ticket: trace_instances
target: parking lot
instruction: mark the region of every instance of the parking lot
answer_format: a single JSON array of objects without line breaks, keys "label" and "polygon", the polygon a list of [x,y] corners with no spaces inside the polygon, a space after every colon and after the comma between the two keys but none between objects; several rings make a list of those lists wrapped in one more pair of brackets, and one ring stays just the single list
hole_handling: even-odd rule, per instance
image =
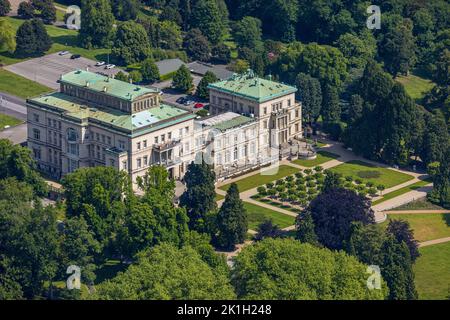
[{"label": "parking lot", "polygon": [[[199,110],[194,108],[195,103],[199,102],[206,105],[206,102],[193,95],[188,95],[179,92],[171,88],[171,80],[167,81],[152,84],[151,86],[159,88],[163,91],[162,100],[167,103],[171,104],[183,109],[191,111],[197,111]],[[187,98],[194,102],[186,106],[177,102],[178,98]],[[202,78],[202,77],[196,75],[192,75],[194,85],[196,88]]]},{"label": "parking lot", "polygon": [[33,81],[37,82],[53,89],[58,89],[59,85],[57,82],[61,75],[76,70],[81,69],[86,70],[86,68],[93,72],[99,72],[110,75],[116,74],[120,69],[116,68],[108,70],[104,66],[96,67],[95,65],[97,61],[95,61],[82,57],[75,59],[71,59],[71,54],[61,55],[57,53],[52,54],[37,58],[32,59],[11,65],[3,68]]}]

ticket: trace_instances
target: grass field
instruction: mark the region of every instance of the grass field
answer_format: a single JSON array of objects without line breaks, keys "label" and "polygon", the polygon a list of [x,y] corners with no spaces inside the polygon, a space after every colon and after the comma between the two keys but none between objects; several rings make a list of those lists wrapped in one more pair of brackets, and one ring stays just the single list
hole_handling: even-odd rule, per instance
[{"label": "grass field", "polygon": [[32,81],[8,71],[0,68],[0,91],[8,93],[22,98],[26,98],[40,95],[41,94],[53,91],[52,89],[38,83]]},{"label": "grass field", "polygon": [[[79,47],[78,31],[70,30],[50,25],[46,25],[46,29],[49,35],[53,39],[53,44],[49,51],[46,54],[58,52],[63,50],[67,50],[74,54],[79,54],[87,58],[100,61],[101,60],[106,61],[107,54],[112,50],[108,49],[86,49]],[[18,58],[13,54],[6,52],[0,52],[0,64],[8,65],[25,60],[27,58]],[[19,27],[25,20],[12,17],[4,17],[12,26],[15,33]]]},{"label": "grass field", "polygon": [[249,229],[256,230],[259,224],[265,221],[265,220],[272,219],[273,223],[277,225],[281,228],[285,228],[295,224],[295,218],[266,208],[262,207],[246,202],[244,202],[244,206],[247,211],[247,215],[249,224]]},{"label": "grass field", "polygon": [[398,76],[397,81],[401,83],[405,88],[406,91],[413,99],[418,100],[422,99],[425,93],[431,89],[434,85],[432,81],[420,77],[416,75],[411,74],[408,76]]},{"label": "grass field", "polygon": [[307,167],[314,167],[329,161],[335,159],[339,158],[339,155],[324,151],[319,151],[318,150],[316,159],[310,160],[308,160],[298,159],[291,162],[295,163],[295,164]]},{"label": "grass field", "polygon": [[377,167],[367,163],[359,161],[350,161],[330,169],[331,171],[336,172],[341,174],[345,177],[347,176],[351,176],[355,179],[359,179],[363,182],[366,183],[370,181],[376,185],[382,184],[387,188],[389,188],[408,181],[414,178],[407,174],[388,169],[387,168]]},{"label": "grass field", "polygon": [[[450,214],[424,214],[419,213],[415,214],[388,214],[388,220],[399,219],[408,221],[411,227],[414,232],[414,238],[420,242],[422,242],[441,238],[450,237]],[[387,221],[383,223],[387,225]]]},{"label": "grass field", "polygon": [[419,257],[414,266],[416,288],[419,295],[419,299],[425,300],[438,299],[447,299],[450,295],[450,242],[443,243],[420,248],[421,257]]},{"label": "grass field", "polygon": [[[2,131],[6,125],[11,127],[19,124],[23,122],[23,121],[20,120],[11,116],[3,114],[0,113],[0,131]],[[0,81],[1,83],[1,78]]]},{"label": "grass field", "polygon": [[218,201],[222,200],[226,197],[220,194],[216,193],[215,200]]},{"label": "grass field", "polygon": [[[236,182],[238,186],[239,191],[241,192],[252,189],[259,186],[266,184],[270,182],[293,174],[299,170],[299,169],[286,165],[282,165],[277,168],[273,169],[265,169],[264,174],[259,173],[249,177],[243,179]],[[228,184],[219,188],[226,191],[229,188],[230,184]]]},{"label": "grass field", "polygon": [[391,192],[383,195],[383,198],[380,199],[373,202],[372,204],[375,205],[394,198],[406,193],[416,190],[427,185],[431,183],[433,181],[427,180],[423,180],[410,185]]}]

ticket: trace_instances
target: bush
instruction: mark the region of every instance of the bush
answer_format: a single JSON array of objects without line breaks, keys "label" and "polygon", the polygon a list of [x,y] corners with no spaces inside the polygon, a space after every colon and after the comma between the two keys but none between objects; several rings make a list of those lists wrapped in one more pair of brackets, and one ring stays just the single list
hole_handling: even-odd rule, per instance
[{"label": "bush", "polygon": [[362,184],[362,180],[360,179],[355,179],[355,183],[359,185]]},{"label": "bush", "polygon": [[366,183],[366,186],[369,187],[369,188],[374,186],[374,183],[370,181]]},{"label": "bush", "polygon": [[295,176],[297,179],[298,181],[298,179],[303,177],[304,176],[302,172],[300,171],[296,173],[295,172]]},{"label": "bush", "polygon": [[378,192],[376,188],[372,188],[368,189],[368,191],[369,195],[374,196],[376,196]]},{"label": "bush", "polygon": [[269,183],[267,183],[266,186],[268,189],[272,189],[274,186],[275,185],[271,182]]},{"label": "bush", "polygon": [[317,172],[322,172],[323,171],[323,167],[321,166],[317,166],[313,169]]},{"label": "bush", "polygon": [[345,179],[346,181],[351,182],[353,181],[353,177],[351,176],[346,176]]},{"label": "bush", "polygon": [[261,195],[264,195],[262,196],[266,195],[267,191],[265,187],[263,186],[261,186],[257,188],[257,192]]}]

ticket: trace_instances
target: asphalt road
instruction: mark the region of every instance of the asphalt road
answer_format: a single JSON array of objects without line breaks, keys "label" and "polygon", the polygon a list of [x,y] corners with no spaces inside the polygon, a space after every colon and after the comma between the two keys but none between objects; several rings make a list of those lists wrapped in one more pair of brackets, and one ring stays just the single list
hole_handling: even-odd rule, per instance
[{"label": "asphalt road", "polygon": [[[17,118],[21,120],[26,121],[27,120],[27,116],[25,104],[25,100],[17,97],[13,96],[0,92],[0,113],[6,114]],[[0,139],[8,139],[15,144],[20,144],[24,143],[27,139],[27,127],[26,123],[16,126],[0,131]]]}]

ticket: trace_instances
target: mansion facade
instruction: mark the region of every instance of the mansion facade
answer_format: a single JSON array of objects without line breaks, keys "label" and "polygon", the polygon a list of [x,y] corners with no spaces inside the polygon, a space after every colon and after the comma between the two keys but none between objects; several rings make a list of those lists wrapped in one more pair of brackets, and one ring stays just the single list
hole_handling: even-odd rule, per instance
[{"label": "mansion facade", "polygon": [[182,179],[190,163],[202,158],[211,162],[220,180],[270,163],[286,155],[291,140],[302,137],[301,106],[295,99],[296,88],[269,80],[256,77],[251,71],[241,75],[235,75],[229,79],[209,85],[210,97],[210,116],[200,119],[194,113],[163,103],[159,90],[128,83],[87,71],[79,70],[60,76],[60,91],[27,100],[28,128],[28,146],[31,150],[40,170],[54,177],[59,178],[82,167],[111,166],[128,172],[134,184],[138,176],[143,176],[151,165],[164,165],[173,179]]}]

